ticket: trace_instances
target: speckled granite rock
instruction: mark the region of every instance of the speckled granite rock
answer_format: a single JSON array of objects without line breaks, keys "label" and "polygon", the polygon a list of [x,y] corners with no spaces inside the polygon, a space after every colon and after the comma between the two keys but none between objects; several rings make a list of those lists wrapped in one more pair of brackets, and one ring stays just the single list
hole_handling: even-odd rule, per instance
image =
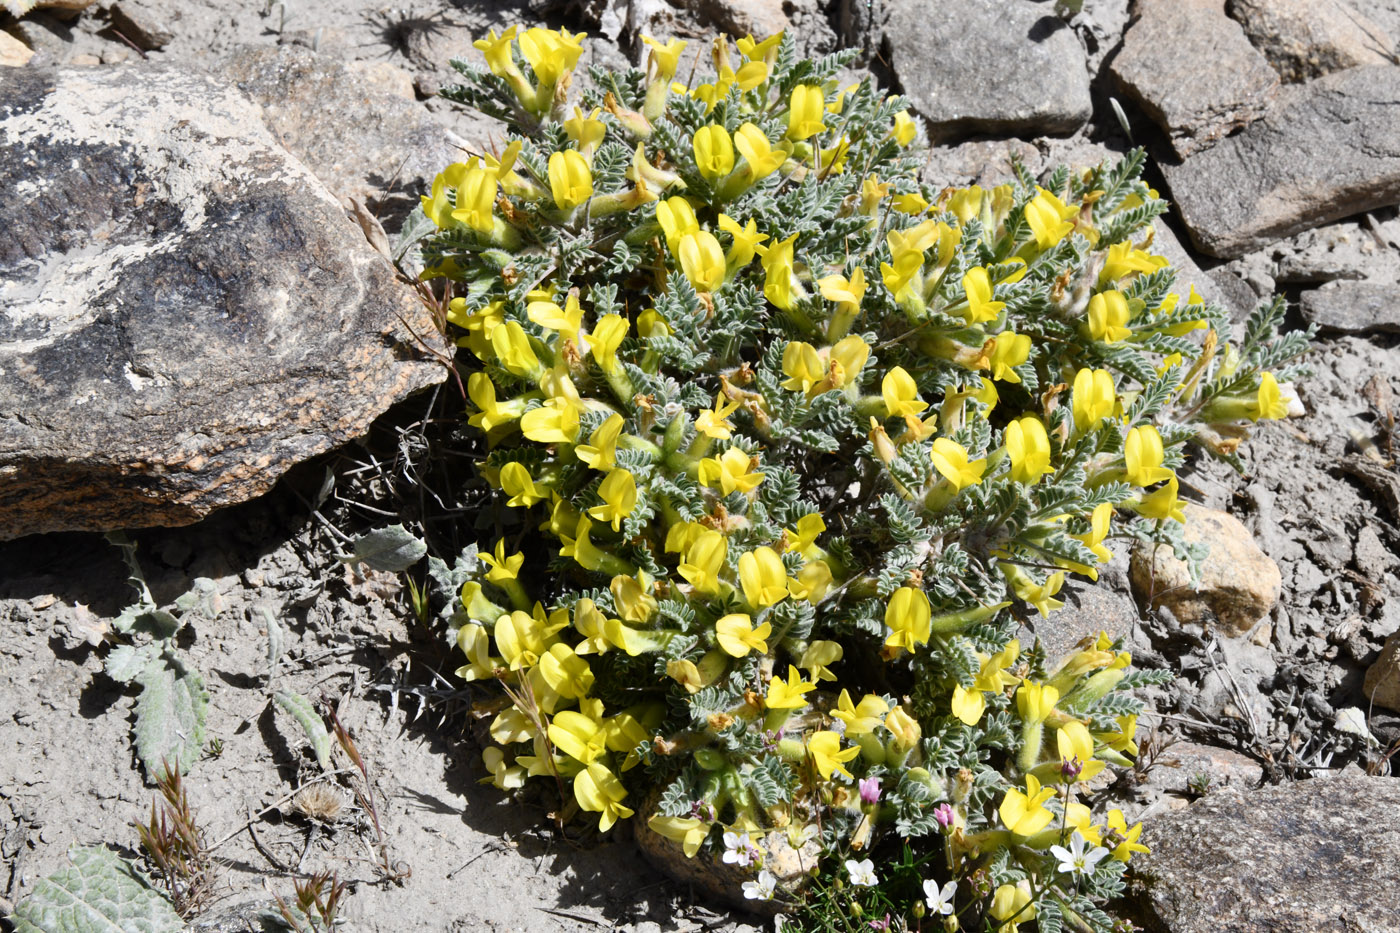
[{"label": "speckled granite rock", "polygon": [[293,464],[356,437],[393,402],[445,375],[417,346],[403,321],[422,334],[434,333],[426,313],[312,173],[279,146],[240,91],[201,74],[156,65],[119,69],[32,68],[0,70],[0,172],[11,195],[0,200],[0,539],[53,530],[91,530],[191,523],[214,509],[259,495]]},{"label": "speckled granite rock", "polygon": [[1128,899],[1142,914],[1134,919],[1152,933],[1389,933],[1400,928],[1400,874],[1394,870],[1400,859],[1400,779],[1357,776],[1315,780],[1251,790],[1232,788],[1213,793],[1184,810],[1147,822],[1141,841],[1153,851],[1132,861],[1138,897]]}]

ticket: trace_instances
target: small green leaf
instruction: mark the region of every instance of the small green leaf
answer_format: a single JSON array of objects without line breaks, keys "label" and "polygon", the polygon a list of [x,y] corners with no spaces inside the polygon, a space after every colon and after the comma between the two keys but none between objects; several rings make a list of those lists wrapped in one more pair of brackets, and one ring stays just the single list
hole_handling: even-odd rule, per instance
[{"label": "small green leaf", "polygon": [[112,649],[105,663],[105,671],[109,677],[121,683],[129,683],[137,678],[159,653],[160,644],[147,644],[140,647],[128,645],[118,645]]},{"label": "small green leaf", "polygon": [[202,676],[175,653],[167,649],[149,663],[136,678],[143,688],[136,705],[135,746],[150,780],[155,780],[161,773],[166,762],[178,767],[181,773],[188,773],[200,756],[204,744],[208,694]]},{"label": "small green leaf", "polygon": [[401,572],[414,564],[427,553],[427,545],[399,524],[369,532],[353,540],[350,555],[339,555],[338,559],[346,563],[363,562],[373,569],[388,572]]},{"label": "small green leaf", "polygon": [[309,739],[321,768],[328,772],[331,768],[330,756],[331,746],[331,738],[320,715],[316,713],[310,702],[300,694],[284,690],[277,690],[272,697],[276,703],[299,723]]},{"label": "small green leaf", "polygon": [[148,879],[130,862],[105,848],[78,848],[70,851],[69,857],[73,864],[38,882],[30,896],[20,904],[11,918],[16,933],[179,933],[185,925],[166,896],[152,886]]}]

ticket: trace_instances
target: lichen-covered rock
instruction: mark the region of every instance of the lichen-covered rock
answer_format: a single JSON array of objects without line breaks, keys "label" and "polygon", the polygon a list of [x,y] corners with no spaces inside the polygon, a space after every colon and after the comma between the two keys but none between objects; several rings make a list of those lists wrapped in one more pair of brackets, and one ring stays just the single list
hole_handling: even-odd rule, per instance
[{"label": "lichen-covered rock", "polygon": [[1243,28],[1250,40],[1267,58],[1270,64],[1288,82],[1299,82],[1360,65],[1388,64],[1395,43],[1382,27],[1342,0],[1330,0],[1320,3],[1315,0],[1229,0],[1228,12]]},{"label": "lichen-covered rock", "polygon": [[1199,589],[1192,589],[1188,564],[1177,559],[1168,545],[1157,546],[1154,553],[1140,544],[1133,549],[1130,566],[1131,583],[1140,600],[1169,608],[1180,622],[1192,624],[1212,619],[1218,623],[1218,631],[1225,636],[1242,636],[1270,612],[1279,598],[1282,579],[1277,564],[1259,548],[1243,525],[1229,514],[1187,503],[1184,508],[1186,540],[1190,543],[1205,543],[1210,552],[1202,562]]},{"label": "lichen-covered rock", "polygon": [[890,52],[890,63],[913,107],[927,119],[932,138],[942,140],[983,132],[1011,135],[1069,134],[1088,120],[1092,109],[1084,50],[1064,21],[1054,15],[1050,5],[1014,0],[966,0],[931,7],[923,0],[898,0],[880,4],[889,10],[883,33]]},{"label": "lichen-covered rock", "polygon": [[1400,98],[1400,67],[1386,65],[1351,68],[1304,84],[1284,87],[1264,117],[1178,164],[1160,163],[1174,202],[1197,247],[1210,255],[1232,259],[1311,227],[1400,201],[1400,120],[1395,119],[1396,100]]},{"label": "lichen-covered rock", "polygon": [[1137,895],[1127,901],[1142,914],[1134,919],[1152,933],[1347,933],[1400,930],[1400,874],[1393,869],[1400,860],[1400,780],[1360,776],[1313,780],[1251,790],[1232,788],[1213,793],[1184,810],[1149,821],[1140,841],[1153,851],[1133,859]]},{"label": "lichen-covered rock", "polygon": [[372,419],[397,400],[444,377],[404,324],[430,340],[435,333],[428,314],[315,177],[279,146],[241,91],[203,75],[169,67],[137,66],[119,69],[29,68],[0,70],[0,174],[8,186],[0,210],[0,539],[63,529],[91,530],[191,523],[214,509],[259,495],[293,464],[364,433]]},{"label": "lichen-covered rock", "polygon": [[1120,50],[1109,65],[1115,80],[1168,135],[1178,157],[1206,147],[1230,132],[1261,117],[1280,83],[1264,56],[1252,46],[1239,25],[1226,17],[1223,0],[1139,0],[1135,7],[1136,19],[1127,30]]},{"label": "lichen-covered rock", "polygon": [[436,174],[460,156],[447,131],[414,102],[382,90],[335,59],[293,44],[239,50],[223,65],[223,73],[262,106],[265,122],[279,141],[310,168],[335,195],[362,201],[392,230],[417,204],[419,194],[427,193]]}]

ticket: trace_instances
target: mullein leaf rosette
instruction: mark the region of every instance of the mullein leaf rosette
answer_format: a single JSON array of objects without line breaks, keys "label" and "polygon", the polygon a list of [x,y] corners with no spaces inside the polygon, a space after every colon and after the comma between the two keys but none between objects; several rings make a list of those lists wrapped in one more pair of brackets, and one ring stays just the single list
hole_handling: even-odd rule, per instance
[{"label": "mullein leaf rosette", "polygon": [[[490,723],[486,781],[511,792],[536,779],[562,788],[603,832],[640,813],[649,841],[747,873],[747,903],[801,899],[808,865],[776,882],[768,837],[840,860],[907,842],[918,859],[876,868],[882,898],[900,911],[920,900],[920,878],[958,884],[950,904],[1011,930],[1034,917],[1075,917],[1096,931],[1111,923],[1096,905],[1116,895],[1141,828],[1080,803],[1085,785],[1107,766],[1131,764],[1139,703],[1129,692],[1161,674],[1130,671],[1130,656],[1105,635],[1053,663],[1017,638],[1018,619],[1054,611],[1069,574],[1094,581],[1111,536],[1150,535],[1180,541],[1179,469],[1188,441],[1228,460],[1253,421],[1282,417],[1308,335],[1278,337],[1279,307],[1260,309],[1236,347],[1222,309],[1178,290],[1167,262],[1151,252],[1153,221],[1167,206],[1139,177],[1144,154],[1037,183],[1024,172],[996,188],[941,189],[919,182],[921,132],[900,98],[836,79],[850,53],[800,61],[788,36],[713,42],[714,80],[691,87],[675,81],[684,42],[650,40],[644,69],[591,72],[587,90],[571,92],[582,37],[543,29],[508,30],[477,42],[487,66],[454,60],[465,81],[443,93],[511,124],[500,150],[445,168],[420,209],[435,231],[419,243],[428,278],[447,279],[472,424],[488,442],[479,467],[518,528],[483,547],[454,612],[464,679],[498,683],[506,700]],[[1066,878],[1049,847],[1071,844],[1108,850]]]}]

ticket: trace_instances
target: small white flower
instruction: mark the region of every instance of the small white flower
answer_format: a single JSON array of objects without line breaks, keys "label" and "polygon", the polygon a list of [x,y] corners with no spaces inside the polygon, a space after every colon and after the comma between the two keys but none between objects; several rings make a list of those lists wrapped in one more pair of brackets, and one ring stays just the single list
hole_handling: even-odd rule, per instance
[{"label": "small white flower", "polygon": [[926,896],[926,903],[931,914],[935,916],[942,916],[951,915],[954,911],[954,898],[956,891],[956,881],[949,881],[940,889],[935,880],[925,880],[923,884],[923,889]]},{"label": "small white flower", "polygon": [[878,880],[875,874],[873,860],[868,858],[861,861],[848,860],[844,863],[849,875],[849,883],[854,886],[874,886],[878,884]]},{"label": "small white flower", "polygon": [[1099,861],[1108,856],[1111,851],[1101,846],[1090,846],[1088,841],[1077,828],[1072,835],[1070,850],[1058,845],[1050,847],[1051,854],[1061,862],[1058,869],[1061,873],[1067,873],[1088,876],[1093,874]]},{"label": "small white flower", "polygon": [[775,892],[777,880],[773,874],[766,870],[761,870],[755,881],[743,882],[742,889],[746,899],[751,899],[768,901],[773,899]]},{"label": "small white flower", "polygon": [[734,864],[746,868],[758,861],[760,853],[747,833],[737,834],[733,832],[725,832],[722,837],[725,850],[722,857],[723,863]]}]

